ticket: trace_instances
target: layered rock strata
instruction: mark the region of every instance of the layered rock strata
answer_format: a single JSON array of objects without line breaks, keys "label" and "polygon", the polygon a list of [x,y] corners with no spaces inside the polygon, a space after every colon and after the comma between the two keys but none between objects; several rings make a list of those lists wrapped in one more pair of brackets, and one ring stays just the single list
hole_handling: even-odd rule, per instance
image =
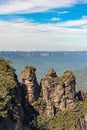
[{"label": "layered rock strata", "polygon": [[35,100],[39,97],[40,89],[40,88],[37,82],[35,71],[37,71],[35,70],[37,69],[32,66],[27,66],[26,68],[25,66],[25,70],[21,73],[21,78],[23,83],[26,87],[27,91],[27,98],[30,103],[33,103],[35,101],[37,101]]},{"label": "layered rock strata", "polygon": [[60,79],[57,75],[54,69],[52,67],[48,72],[48,74],[43,77],[41,81],[42,92],[43,94],[43,98],[46,102],[47,107],[46,110],[46,115],[54,115],[58,110],[58,109],[62,110],[69,109],[73,109],[75,106],[75,94],[76,96],[75,86],[76,82],[74,74],[70,71],[66,71],[62,77]]},{"label": "layered rock strata", "polygon": [[75,104],[76,96],[76,89],[75,91],[76,87],[75,89],[76,81],[76,79],[72,71],[67,71],[65,72],[64,72],[63,76],[60,78],[64,85],[64,93],[65,107],[66,109],[70,109],[74,108]]}]

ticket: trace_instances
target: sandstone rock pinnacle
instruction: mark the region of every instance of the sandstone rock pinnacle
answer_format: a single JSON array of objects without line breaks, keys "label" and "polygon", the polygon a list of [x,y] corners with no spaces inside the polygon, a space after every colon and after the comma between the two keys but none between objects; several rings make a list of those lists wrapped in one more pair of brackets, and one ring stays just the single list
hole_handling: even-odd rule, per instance
[{"label": "sandstone rock pinnacle", "polygon": [[75,89],[75,85],[76,83],[74,74],[70,71],[68,71],[64,72],[64,75],[60,78],[57,76],[55,71],[52,67],[48,72],[48,74],[43,77],[41,81],[42,92],[43,94],[43,99],[46,101],[47,107],[46,111],[47,115],[52,115],[53,112],[53,115],[56,113],[57,109],[63,110],[67,109],[71,109],[74,108],[75,104],[75,93],[76,95]]},{"label": "sandstone rock pinnacle", "polygon": [[26,66],[25,69],[21,74],[21,78],[24,85],[26,86],[27,90],[27,97],[29,102],[32,103],[38,98],[40,90],[39,86],[37,82],[35,71],[36,71],[36,68],[32,66]]}]

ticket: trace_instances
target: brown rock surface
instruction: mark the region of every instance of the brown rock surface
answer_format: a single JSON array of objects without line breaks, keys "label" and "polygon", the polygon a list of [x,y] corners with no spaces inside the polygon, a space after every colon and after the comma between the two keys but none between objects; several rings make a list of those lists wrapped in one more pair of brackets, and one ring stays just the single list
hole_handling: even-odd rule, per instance
[{"label": "brown rock surface", "polygon": [[27,90],[27,97],[29,102],[32,103],[38,98],[40,90],[39,85],[38,85],[35,72],[37,70],[32,66],[26,66],[25,69],[21,74],[22,81],[25,86],[26,84]]},{"label": "brown rock surface", "polygon": [[47,115],[52,115],[53,112],[53,116],[54,115],[56,111],[55,110],[59,109],[61,110],[70,109],[74,108],[75,104],[75,93],[76,95],[75,88],[75,83],[76,83],[74,74],[70,71],[68,71],[64,72],[64,75],[60,78],[57,76],[55,71],[52,67],[48,72],[48,74],[44,76],[42,80],[41,79],[41,84],[43,96],[43,98],[46,102],[47,106]]},{"label": "brown rock surface", "polygon": [[72,71],[67,71],[65,72],[64,73],[64,74],[61,78],[62,81],[64,85],[64,92],[65,90],[64,94],[65,96],[64,97],[66,108],[66,109],[70,109],[74,108],[75,104],[75,102],[76,98],[75,100],[76,93],[75,89],[76,79]]}]

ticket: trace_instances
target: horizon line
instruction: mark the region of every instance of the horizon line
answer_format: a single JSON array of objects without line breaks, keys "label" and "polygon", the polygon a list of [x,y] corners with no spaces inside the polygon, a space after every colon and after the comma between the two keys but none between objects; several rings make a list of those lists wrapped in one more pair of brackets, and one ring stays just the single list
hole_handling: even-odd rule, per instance
[{"label": "horizon line", "polygon": [[28,50],[30,51],[26,50],[0,50],[0,52],[86,52],[87,50]]}]

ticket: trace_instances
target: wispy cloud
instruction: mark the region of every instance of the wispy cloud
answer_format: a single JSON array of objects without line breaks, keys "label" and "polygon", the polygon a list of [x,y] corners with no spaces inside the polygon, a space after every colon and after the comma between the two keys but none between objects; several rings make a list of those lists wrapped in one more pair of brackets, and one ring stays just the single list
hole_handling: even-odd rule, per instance
[{"label": "wispy cloud", "polygon": [[4,5],[4,1],[1,5],[0,3],[0,14],[16,13],[28,13],[39,12],[43,12],[51,9],[63,7],[69,7],[75,4],[80,2],[82,3],[86,2],[84,3],[87,3],[87,0],[60,0],[62,1],[55,0],[51,1],[53,0],[7,0],[7,1]]},{"label": "wispy cloud", "polygon": [[34,21],[34,20],[30,18],[26,20],[25,18],[21,17],[22,18],[18,17],[13,17],[10,21],[10,22],[15,23],[33,23]]},{"label": "wispy cloud", "polygon": [[58,12],[58,14],[66,14],[70,12],[68,11],[61,11],[63,12]]},{"label": "wispy cloud", "polygon": [[74,28],[83,27],[85,25],[87,25],[87,18],[85,16],[85,19],[83,15],[82,19],[78,20],[72,20],[64,22],[59,23],[58,25],[61,27],[62,26],[63,27],[67,27],[65,28],[70,27],[74,27],[72,28],[76,27]]},{"label": "wispy cloud", "polygon": [[[25,50],[41,50],[42,47],[45,50],[60,50],[65,48],[65,50],[70,50],[75,49],[75,47],[79,49],[85,49],[87,46],[87,28],[83,27],[86,26],[87,26],[87,19],[83,19],[83,18],[79,20],[74,20],[70,21],[57,23],[53,24],[40,24],[24,21],[26,22],[22,22],[19,20],[21,22],[12,22],[0,21],[0,45],[1,45],[0,49],[2,50],[7,47],[7,50],[15,50],[19,49],[20,50],[24,50],[25,47]],[[81,28],[77,28],[77,26],[81,26]],[[81,48],[78,48],[78,44],[79,46]],[[68,49],[67,47],[68,45]],[[73,48],[71,47],[73,46]],[[71,45],[72,43],[72,46]]]},{"label": "wispy cloud", "polygon": [[51,18],[51,21],[58,21],[62,20],[58,17],[53,17],[55,18]]}]

